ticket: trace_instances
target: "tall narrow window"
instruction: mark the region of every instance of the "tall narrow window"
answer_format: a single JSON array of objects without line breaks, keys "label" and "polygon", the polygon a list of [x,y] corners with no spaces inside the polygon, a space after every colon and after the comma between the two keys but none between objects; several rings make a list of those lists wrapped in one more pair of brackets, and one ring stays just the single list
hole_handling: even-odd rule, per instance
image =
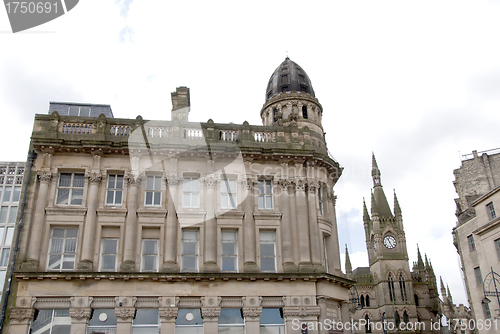
[{"label": "tall narrow window", "polygon": [[471,252],[476,250],[475,243],[474,244],[474,239],[473,235],[469,235],[467,238],[469,246],[469,248]]},{"label": "tall narrow window", "polygon": [[146,272],[158,272],[158,247],[159,239],[143,239],[142,246],[142,260],[141,271]]},{"label": "tall narrow window", "polygon": [[87,333],[91,334],[104,333],[116,333],[117,321],[115,314],[115,309],[93,309],[92,316],[88,323],[87,329]]},{"label": "tall narrow window", "polygon": [[260,333],[263,334],[271,333],[276,334],[284,334],[285,332],[284,320],[283,319],[282,310],[278,308],[263,308],[262,313],[260,317]]},{"label": "tall narrow window", "polygon": [[320,215],[324,215],[324,209],[323,204],[324,206],[323,199],[323,193],[321,185],[319,188],[318,186],[318,199]]},{"label": "tall narrow window", "polygon": [[305,119],[309,118],[308,117],[308,113],[307,106],[302,106],[302,117]]},{"label": "tall narrow window", "polygon": [[159,314],[158,309],[137,309],[135,316],[132,322],[132,334],[159,334],[160,330],[159,329]]},{"label": "tall narrow window", "polygon": [[237,272],[237,231],[222,231],[221,234],[222,262],[222,272]]},{"label": "tall narrow window", "polygon": [[500,239],[497,239],[493,242],[495,242],[495,246],[497,254],[497,255],[500,262]]},{"label": "tall narrow window", "polygon": [[401,295],[403,301],[407,301],[407,297],[406,290],[405,281],[404,277],[402,273],[400,273],[399,279],[399,283]]},{"label": "tall narrow window", "polygon": [[409,316],[406,310],[405,310],[403,314],[403,322],[405,323],[409,323],[410,319],[409,321]]},{"label": "tall narrow window", "polygon": [[389,289],[390,301],[396,301],[395,291],[394,286],[394,281],[392,276],[391,274],[388,278],[388,285]]},{"label": "tall narrow window", "polygon": [[12,187],[5,187],[3,199],[3,202],[6,203],[10,202],[12,190]]},{"label": "tall narrow window", "polygon": [[370,299],[369,295],[366,295],[365,301],[366,305],[366,307],[370,307]]},{"label": "tall narrow window", "polygon": [[175,334],[203,334],[203,319],[201,315],[201,309],[187,309],[179,308],[177,317],[175,321]]},{"label": "tall narrow window", "polygon": [[415,306],[417,307],[421,306],[419,304],[419,298],[417,294],[414,294]]},{"label": "tall narrow window", "polygon": [[364,295],[361,295],[360,298],[360,304],[363,309],[365,306],[365,299]]},{"label": "tall narrow window", "polygon": [[277,122],[278,118],[277,120],[277,110],[275,107],[273,110],[273,122]]},{"label": "tall narrow window", "polygon": [[101,244],[101,248],[100,271],[109,271],[113,272],[116,271],[117,258],[118,244],[118,238],[102,238]]},{"label": "tall narrow window", "polygon": [[241,309],[222,308],[220,315],[218,319],[218,333],[223,334],[221,333],[240,334],[245,334],[245,326],[243,317]]},{"label": "tall narrow window", "polygon": [[31,325],[31,329],[30,333],[35,334],[41,333],[45,334],[49,334],[70,333],[71,329],[71,319],[68,309],[53,309],[51,310],[39,310],[36,317],[33,321]]},{"label": "tall narrow window", "polygon": [[365,329],[365,333],[372,333],[372,326],[371,321],[368,315],[365,315],[365,323],[366,321]]},{"label": "tall narrow window", "polygon": [[21,187],[13,187],[12,202],[19,202],[20,197]]},{"label": "tall narrow window", "polygon": [[483,304],[484,314],[485,312],[485,317],[486,319],[490,319],[491,318],[491,314],[490,310],[489,305],[488,303],[483,303],[482,306]]},{"label": "tall narrow window", "polygon": [[181,268],[183,272],[198,272],[198,230],[182,230],[182,266]]},{"label": "tall narrow window", "polygon": [[161,180],[162,176],[147,176],[146,182],[145,205],[148,206],[161,206]]},{"label": "tall narrow window", "polygon": [[65,205],[82,205],[83,196],[84,180],[84,173],[61,173],[59,178],[58,189],[57,193],[56,204]]},{"label": "tall narrow window", "polygon": [[275,240],[275,231],[260,231],[260,254],[261,272],[276,272],[276,263]]},{"label": "tall narrow window", "polygon": [[50,244],[48,265],[46,270],[53,271],[65,271],[74,269],[78,229],[74,228],[53,228],[52,230]]},{"label": "tall narrow window", "polygon": [[478,285],[483,283],[482,275],[481,272],[480,267],[476,267],[475,269],[474,267],[474,270],[476,278],[476,282]]},{"label": "tall narrow window", "polygon": [[0,267],[6,267],[8,266],[8,262],[10,253],[10,248],[3,248],[1,251],[0,263]]},{"label": "tall narrow window", "polygon": [[258,180],[258,206],[260,210],[272,210],[273,208],[273,204],[272,181],[270,180]]},{"label": "tall narrow window", "polygon": [[323,245],[324,261],[326,272],[330,271],[329,270],[328,265],[328,251],[327,253],[328,238],[325,234],[323,237]]},{"label": "tall narrow window", "polygon": [[396,327],[399,328],[400,326],[401,321],[400,316],[398,311],[395,311],[395,319]]},{"label": "tall narrow window", "polygon": [[488,216],[490,220],[491,220],[496,218],[496,215],[493,203],[490,203],[486,205]]},{"label": "tall narrow window", "polygon": [[123,181],[123,175],[110,174],[108,177],[106,202],[106,205],[110,205],[121,206],[122,204]]},{"label": "tall narrow window", "polygon": [[234,179],[223,179],[221,182],[221,208],[224,209],[236,209],[236,202],[237,198],[236,195],[237,191],[236,190],[236,180]]},{"label": "tall narrow window", "polygon": [[184,177],[183,188],[183,207],[188,208],[199,208],[199,181],[198,177],[191,177],[187,176],[189,177]]}]

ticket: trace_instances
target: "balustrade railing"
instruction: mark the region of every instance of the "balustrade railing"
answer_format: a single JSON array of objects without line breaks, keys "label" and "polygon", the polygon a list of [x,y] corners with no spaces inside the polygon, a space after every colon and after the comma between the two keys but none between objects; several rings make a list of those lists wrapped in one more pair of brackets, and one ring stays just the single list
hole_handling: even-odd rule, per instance
[{"label": "balustrade railing", "polygon": [[238,131],[232,130],[219,130],[219,140],[226,141],[236,141],[238,136]]},{"label": "balustrade railing", "polygon": [[129,136],[130,134],[130,126],[116,125],[111,125],[110,128],[110,135],[121,136]]},{"label": "balustrade railing", "polygon": [[147,130],[147,136],[150,137],[156,137],[160,138],[164,137],[168,137],[170,136],[169,132],[171,132],[170,129],[171,128],[163,127],[148,127]]},{"label": "balustrade railing", "polygon": [[263,142],[267,143],[276,141],[273,139],[275,138],[274,133],[270,132],[254,132],[253,135],[254,141],[257,142]]},{"label": "balustrade railing", "polygon": [[92,132],[92,124],[80,123],[63,123],[62,133],[75,134],[91,134]]},{"label": "balustrade railing", "polygon": [[185,129],[184,130],[184,138],[187,139],[202,139],[203,137],[203,133],[202,129],[193,129],[187,128]]}]

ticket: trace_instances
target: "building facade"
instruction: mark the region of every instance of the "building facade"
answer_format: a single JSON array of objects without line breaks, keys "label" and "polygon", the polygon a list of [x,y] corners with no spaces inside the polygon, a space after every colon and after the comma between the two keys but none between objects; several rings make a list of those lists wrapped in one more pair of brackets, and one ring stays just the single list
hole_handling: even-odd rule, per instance
[{"label": "building facade", "polygon": [[[328,154],[322,124],[322,108],[303,69],[287,58],[272,75],[267,86],[265,103],[260,113],[264,126],[226,124],[189,122],[190,95],[187,87],[179,87],[172,95],[172,116],[170,121],[110,118],[103,114],[98,116],[62,115],[56,109],[47,115],[36,115],[30,148],[37,153],[29,183],[15,271],[14,288],[3,333],[121,333],[279,333],[299,333],[303,324],[346,319],[348,291],[352,283],[341,271],[333,188],[343,170]],[[310,326],[307,333],[337,333],[320,326]]]},{"label": "building facade", "polygon": [[461,167],[454,171],[455,178],[454,185],[459,198],[455,199],[457,207],[457,226],[453,229],[454,243],[460,256],[463,274],[470,306],[474,317],[478,325],[482,324],[481,328],[477,327],[478,333],[497,333],[500,329],[497,324],[500,313],[500,304],[496,294],[500,288],[500,243],[500,219],[496,213],[500,207],[500,150],[491,150],[483,152],[474,151],[469,155],[464,156]]}]

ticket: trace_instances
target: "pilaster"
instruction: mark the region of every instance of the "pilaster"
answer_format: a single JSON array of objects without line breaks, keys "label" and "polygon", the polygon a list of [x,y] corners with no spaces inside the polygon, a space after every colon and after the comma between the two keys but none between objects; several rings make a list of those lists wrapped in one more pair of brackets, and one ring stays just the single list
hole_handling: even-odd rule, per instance
[{"label": "pilaster", "polygon": [[[215,216],[215,207],[216,189],[218,181],[215,175],[208,175],[204,178],[204,182],[206,189],[206,212],[207,210],[205,225],[205,238],[204,245],[205,249],[204,260],[204,264],[203,268],[204,272],[218,272],[219,270],[217,263],[217,224]],[[208,164],[212,165],[213,161],[207,161]],[[208,170],[212,170],[210,165]]]},{"label": "pilaster", "polygon": [[24,334],[28,333],[30,326],[31,320],[33,319],[35,312],[35,308],[19,308],[18,307],[10,309],[10,318],[11,322],[10,323],[9,334]]},{"label": "pilaster", "polygon": [[181,178],[176,175],[166,175],[166,182],[168,189],[167,193],[170,197],[168,203],[168,210],[166,220],[166,229],[165,243],[164,262],[162,266],[162,272],[179,272],[179,267],[177,261],[177,242],[178,224],[176,212],[176,208],[178,188]]},{"label": "pilaster", "polygon": [[218,334],[218,319],[220,315],[221,311],[220,302],[222,297],[201,297],[202,305],[201,313],[203,318],[204,328],[204,334]]},{"label": "pilaster", "polygon": [[126,178],[128,181],[128,185],[129,192],[127,196],[128,199],[127,204],[127,214],[125,228],[124,260],[120,267],[120,271],[129,272],[135,271],[135,261],[137,252],[136,248],[137,226],[137,205],[138,189],[140,185],[140,176],[131,172],[126,173]]},{"label": "pilaster", "polygon": [[69,312],[71,319],[71,334],[87,334],[86,330],[88,322],[91,316],[92,310],[90,306],[93,299],[93,297],[70,297],[71,306]]},{"label": "pilaster", "polygon": [[[290,196],[288,192],[288,189],[290,185],[290,181],[284,178],[279,180],[280,198],[282,214],[281,227],[282,243],[283,265],[283,272],[297,272],[297,267],[294,262],[293,249],[292,226],[291,222],[290,201]],[[282,168],[286,168],[288,164],[282,164]]]},{"label": "pilaster", "polygon": [[[296,178],[294,181],[296,190],[295,195],[296,201],[295,214],[297,218],[298,232],[298,240],[299,256],[300,260],[299,265],[299,271],[304,272],[310,272],[314,271],[313,265],[311,261],[310,243],[310,239],[308,221],[309,219],[306,192],[307,181],[303,178]],[[297,169],[302,168],[302,164],[296,164],[298,165]]]},{"label": "pilaster", "polygon": [[161,333],[174,333],[175,329],[175,323],[178,313],[178,308],[177,306],[179,301],[179,297],[168,296],[170,297],[158,297],[159,303],[159,314],[161,325]]},{"label": "pilaster", "polygon": [[135,315],[135,304],[137,300],[137,297],[115,297],[115,315],[117,319],[117,328],[116,332],[122,334],[131,334],[131,329],[132,321]]},{"label": "pilaster", "polygon": [[[243,202],[243,206],[245,214],[244,219],[244,225],[243,229],[244,235],[243,242],[244,240],[244,272],[258,272],[259,268],[256,262],[256,230],[255,221],[253,215],[255,192],[255,183],[256,181],[252,175],[247,175],[244,180],[244,184],[246,192],[246,196]],[[245,162],[246,166],[247,162]]]}]

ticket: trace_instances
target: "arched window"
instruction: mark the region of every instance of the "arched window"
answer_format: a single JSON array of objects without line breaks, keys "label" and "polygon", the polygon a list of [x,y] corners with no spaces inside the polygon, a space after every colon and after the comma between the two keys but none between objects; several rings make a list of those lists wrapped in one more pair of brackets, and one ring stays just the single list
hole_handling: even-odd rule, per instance
[{"label": "arched window", "polygon": [[401,272],[399,278],[399,283],[400,287],[401,295],[403,301],[407,301],[406,289],[404,276],[403,275]]},{"label": "arched window", "polygon": [[399,314],[399,312],[395,311],[395,317],[396,327],[399,328],[401,321]]},{"label": "arched window", "polygon": [[365,333],[372,333],[372,325],[370,320],[368,316],[369,315],[365,315],[365,319],[366,323],[365,328]]},{"label": "arched window", "polygon": [[366,307],[370,307],[370,299],[369,295],[367,295],[365,301]]},{"label": "arched window", "polygon": [[391,302],[396,300],[394,285],[394,280],[392,276],[393,275],[389,275],[388,280],[389,293],[390,299]]},{"label": "arched window", "polygon": [[365,306],[365,299],[363,295],[361,295],[360,300],[360,304],[363,309]]},{"label": "arched window", "polygon": [[277,110],[275,107],[273,110],[273,122],[277,122]]},{"label": "arched window", "polygon": [[307,120],[308,116],[307,106],[302,106],[302,115],[305,120],[306,118]]},{"label": "arched window", "polygon": [[415,305],[418,307],[419,305],[419,298],[417,294],[414,294]]},{"label": "arched window", "polygon": [[405,323],[409,323],[410,319],[409,321],[409,316],[406,310],[405,310],[403,314],[403,320]]}]

